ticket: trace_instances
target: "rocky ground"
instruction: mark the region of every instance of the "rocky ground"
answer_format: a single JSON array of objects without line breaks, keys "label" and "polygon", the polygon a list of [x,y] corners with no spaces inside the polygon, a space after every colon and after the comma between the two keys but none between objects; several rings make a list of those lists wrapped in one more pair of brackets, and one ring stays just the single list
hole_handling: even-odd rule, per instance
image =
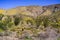
[{"label": "rocky ground", "polygon": [[[0,40],[57,40],[59,37],[60,39],[60,33],[57,33],[56,30],[48,28],[46,28],[46,32],[42,32],[36,36],[34,35],[27,38],[26,35],[26,34],[25,34],[18,38],[17,36],[16,38],[14,33],[13,33],[10,35],[3,35],[5,36],[0,35]],[[29,34],[27,34],[27,35],[28,35]],[[29,39],[29,38],[30,38],[31,39]]]}]

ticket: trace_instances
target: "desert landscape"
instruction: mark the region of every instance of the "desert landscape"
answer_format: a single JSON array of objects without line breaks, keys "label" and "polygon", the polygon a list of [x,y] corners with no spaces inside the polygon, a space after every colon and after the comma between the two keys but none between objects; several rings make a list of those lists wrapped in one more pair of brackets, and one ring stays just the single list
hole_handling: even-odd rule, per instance
[{"label": "desert landscape", "polygon": [[55,5],[41,6],[20,6],[13,8],[9,9],[5,10],[7,9],[2,9],[1,7],[0,12],[0,40],[60,40],[60,4],[53,4]]}]

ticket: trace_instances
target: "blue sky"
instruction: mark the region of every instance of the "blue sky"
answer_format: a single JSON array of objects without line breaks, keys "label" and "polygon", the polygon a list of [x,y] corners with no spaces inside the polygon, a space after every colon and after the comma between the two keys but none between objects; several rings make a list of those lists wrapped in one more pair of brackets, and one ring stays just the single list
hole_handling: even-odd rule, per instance
[{"label": "blue sky", "polygon": [[41,6],[46,5],[56,4],[60,4],[60,0],[0,0],[0,8],[8,9],[13,8],[19,6],[26,6],[33,5],[37,5]]}]

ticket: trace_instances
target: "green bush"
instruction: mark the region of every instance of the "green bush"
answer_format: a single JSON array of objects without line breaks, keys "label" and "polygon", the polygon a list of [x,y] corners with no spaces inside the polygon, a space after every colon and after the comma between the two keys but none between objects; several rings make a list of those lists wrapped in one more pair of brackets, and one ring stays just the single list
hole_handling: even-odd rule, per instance
[{"label": "green bush", "polygon": [[0,21],[2,19],[4,15],[2,14],[0,14]]},{"label": "green bush", "polygon": [[17,16],[17,17],[14,18],[14,23],[16,27],[20,22],[22,19],[22,18]]}]

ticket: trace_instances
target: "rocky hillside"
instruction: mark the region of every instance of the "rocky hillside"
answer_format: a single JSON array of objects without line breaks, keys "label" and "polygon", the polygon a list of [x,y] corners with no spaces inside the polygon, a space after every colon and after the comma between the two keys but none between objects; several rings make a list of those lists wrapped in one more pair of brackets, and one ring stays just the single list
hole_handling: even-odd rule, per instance
[{"label": "rocky hillside", "polygon": [[52,13],[52,12],[56,12],[60,10],[60,4],[55,4],[57,5],[53,5],[43,6],[22,6],[10,9],[7,10],[1,9],[0,8],[0,12],[5,14],[6,15],[14,15],[18,14],[27,15],[31,16],[36,17],[42,14],[42,15],[45,14],[43,15],[48,15]]},{"label": "rocky hillside", "polygon": [[55,5],[41,6],[22,6],[10,9],[6,10],[2,9],[0,9],[0,40],[60,40],[60,4],[55,4]]}]

